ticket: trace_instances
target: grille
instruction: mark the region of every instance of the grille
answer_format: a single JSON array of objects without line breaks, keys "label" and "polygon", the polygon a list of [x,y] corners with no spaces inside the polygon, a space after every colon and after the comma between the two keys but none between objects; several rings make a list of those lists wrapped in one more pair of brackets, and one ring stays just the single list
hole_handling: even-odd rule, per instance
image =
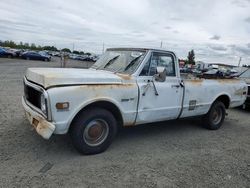
[{"label": "grille", "polygon": [[30,102],[31,104],[40,109],[41,108],[40,101],[41,92],[27,85],[24,85],[24,92],[26,100]]}]

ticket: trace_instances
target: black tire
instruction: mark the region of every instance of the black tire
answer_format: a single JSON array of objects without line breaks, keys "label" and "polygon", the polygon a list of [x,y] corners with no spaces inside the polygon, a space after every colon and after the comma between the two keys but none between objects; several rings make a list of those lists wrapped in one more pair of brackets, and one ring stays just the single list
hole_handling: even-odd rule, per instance
[{"label": "black tire", "polygon": [[46,62],[50,61],[46,58],[43,60]]},{"label": "black tire", "polygon": [[205,128],[212,130],[215,130],[219,129],[222,125],[224,121],[225,117],[226,111],[224,103],[223,103],[219,101],[215,101],[212,105],[208,113],[204,116],[203,120],[203,124]]},{"label": "black tire", "polygon": [[[109,147],[113,140],[117,132],[117,124],[116,120],[111,112],[107,111],[106,109],[98,108],[92,108],[81,112],[77,116],[72,123],[70,129],[70,133],[71,139],[75,148],[81,153],[84,154],[96,154],[100,153],[104,151]],[[100,131],[100,125],[102,130],[102,131],[100,136],[96,139],[91,139],[94,137],[93,134],[98,134]],[[91,133],[91,129],[93,129],[94,127],[94,130],[92,130],[92,136]],[[99,129],[98,131],[98,127],[99,125]],[[99,143],[97,142],[99,139]]]}]

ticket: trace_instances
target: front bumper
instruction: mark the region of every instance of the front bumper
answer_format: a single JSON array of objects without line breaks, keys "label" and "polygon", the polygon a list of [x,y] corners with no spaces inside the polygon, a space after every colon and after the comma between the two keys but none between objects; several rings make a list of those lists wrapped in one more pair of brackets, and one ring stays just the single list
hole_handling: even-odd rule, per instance
[{"label": "front bumper", "polygon": [[30,123],[36,130],[36,132],[40,135],[45,139],[49,139],[55,130],[55,125],[52,123],[48,121],[41,115],[35,111],[29,106],[28,106],[24,97],[22,97],[22,104],[24,108],[26,116]]}]

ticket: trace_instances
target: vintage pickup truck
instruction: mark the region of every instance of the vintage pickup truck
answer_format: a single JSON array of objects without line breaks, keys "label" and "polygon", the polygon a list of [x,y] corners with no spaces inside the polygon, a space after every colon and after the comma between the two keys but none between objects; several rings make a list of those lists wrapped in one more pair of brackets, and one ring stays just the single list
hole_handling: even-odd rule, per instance
[{"label": "vintage pickup truck", "polygon": [[204,119],[203,123],[206,128],[214,130],[217,129],[222,125],[226,113],[225,109],[242,105],[246,99],[247,93],[247,84],[239,79],[208,79],[194,78],[190,79],[181,77],[179,69],[177,56],[172,52],[159,49],[133,48],[114,48],[107,50],[99,60],[89,69],[59,68],[28,68],[24,79],[24,95],[22,99],[22,103],[26,113],[27,118],[41,136],[46,139],[50,138],[52,134],[65,134],[69,132],[72,139],[73,144],[79,152],[86,154],[93,154],[102,152],[108,148],[115,136],[119,127],[124,126],[133,126],[141,124],[156,122],[189,117],[200,116]]}]

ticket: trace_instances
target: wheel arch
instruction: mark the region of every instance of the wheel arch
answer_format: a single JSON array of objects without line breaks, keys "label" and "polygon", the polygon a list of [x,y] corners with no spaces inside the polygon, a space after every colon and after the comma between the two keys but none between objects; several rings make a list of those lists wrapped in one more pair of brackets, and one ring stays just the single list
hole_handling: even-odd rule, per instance
[{"label": "wheel arch", "polygon": [[222,94],[218,96],[214,101],[215,103],[215,101],[219,101],[223,103],[224,104],[226,109],[228,109],[230,106],[230,99],[229,95],[225,94]]},{"label": "wheel arch", "polygon": [[94,101],[92,101],[88,103],[83,106],[76,112],[71,120],[68,125],[68,129],[70,129],[72,123],[81,113],[81,112],[91,108],[102,108],[107,110],[111,112],[114,116],[117,122],[118,126],[118,128],[122,126],[123,124],[124,123],[122,114],[120,108],[112,101],[101,99],[100,100]]}]

